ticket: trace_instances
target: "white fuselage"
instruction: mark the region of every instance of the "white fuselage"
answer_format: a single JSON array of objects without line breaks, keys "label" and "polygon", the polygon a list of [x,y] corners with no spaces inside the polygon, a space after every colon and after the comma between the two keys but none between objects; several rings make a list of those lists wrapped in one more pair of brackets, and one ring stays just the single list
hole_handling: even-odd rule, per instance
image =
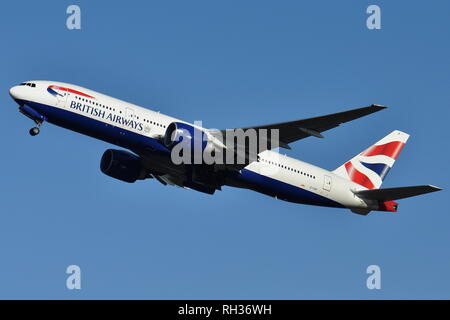
[{"label": "white fuselage", "polygon": [[[30,81],[35,87],[24,85],[13,87],[10,91],[11,96],[20,104],[29,105],[41,114],[50,122],[128,148],[126,137],[134,139],[151,139],[158,140],[164,135],[167,127],[177,119],[85,88],[70,84],[50,81]],[[242,177],[235,176],[236,180],[245,180],[244,187],[247,183],[250,188],[284,200],[295,202],[329,206],[338,206],[356,209],[364,209],[377,210],[377,204],[361,200],[353,192],[366,188],[329,171],[273,151],[265,151],[259,154],[259,160],[251,163],[242,171]],[[110,134],[115,136],[111,139],[106,135]],[[65,114],[58,118],[61,111]],[[277,193],[277,188],[284,189]],[[91,126],[99,126],[97,130]]]}]

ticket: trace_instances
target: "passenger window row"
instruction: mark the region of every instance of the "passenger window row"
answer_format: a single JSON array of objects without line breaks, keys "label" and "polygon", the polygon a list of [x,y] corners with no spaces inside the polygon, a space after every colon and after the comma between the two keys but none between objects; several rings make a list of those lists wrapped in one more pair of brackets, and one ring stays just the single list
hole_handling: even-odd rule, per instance
[{"label": "passenger window row", "polygon": [[[75,96],[75,99],[82,100],[80,101],[86,102],[99,107],[104,108],[108,110],[110,110],[115,112],[116,110],[115,108],[104,105],[93,101],[88,99],[79,97],[80,96]],[[121,113],[122,113],[122,111],[118,111]]]},{"label": "passenger window row", "polygon": [[166,126],[156,122],[152,121],[148,119],[143,119],[144,122],[154,125],[164,128],[166,128]]},{"label": "passenger window row", "polygon": [[283,165],[279,163],[263,159],[258,156],[257,161],[260,161],[274,165],[287,170],[303,175],[313,179],[316,179],[316,176],[313,175],[300,170]]}]

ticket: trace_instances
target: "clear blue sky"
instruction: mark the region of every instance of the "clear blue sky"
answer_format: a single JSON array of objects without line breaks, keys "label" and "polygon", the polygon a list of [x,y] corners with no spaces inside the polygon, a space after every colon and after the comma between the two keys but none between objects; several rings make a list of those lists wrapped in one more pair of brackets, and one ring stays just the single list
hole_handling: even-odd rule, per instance
[{"label": "clear blue sky", "polygon": [[[432,184],[448,189],[448,121],[450,114],[450,66],[449,1],[255,1],[32,1],[3,3],[1,17],[0,79],[2,115],[0,134],[2,143],[0,197],[0,298],[123,298],[178,299],[251,298],[260,299],[347,298],[450,298],[450,216],[447,191],[400,201],[398,214],[373,213],[365,217],[352,214],[347,210],[305,206],[278,201],[251,191],[227,188],[213,196],[162,185],[152,179],[129,185],[103,175],[99,169],[100,156],[111,145],[47,124],[36,138],[27,135],[32,122],[19,113],[7,90],[18,82],[34,79],[55,80],[78,84],[189,121],[202,120],[205,126],[217,128],[237,127],[298,119],[378,103],[391,108],[327,132],[325,140],[310,138],[293,144],[288,154],[331,170],[396,128],[412,135],[383,187]],[[78,264],[82,271],[82,291],[68,291],[65,286],[67,265]],[[82,31],[66,30],[66,7],[77,3],[82,9]],[[382,9],[382,30],[371,31],[366,28],[366,7],[377,3]],[[382,267],[382,290],[366,289],[366,268],[373,263]]]}]

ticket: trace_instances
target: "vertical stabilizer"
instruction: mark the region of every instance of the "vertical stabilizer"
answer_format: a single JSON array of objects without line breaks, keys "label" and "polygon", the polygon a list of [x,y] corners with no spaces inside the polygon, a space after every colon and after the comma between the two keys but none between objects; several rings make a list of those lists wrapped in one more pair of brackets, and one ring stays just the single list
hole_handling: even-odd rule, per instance
[{"label": "vertical stabilizer", "polygon": [[336,174],[361,185],[369,189],[378,189],[389,171],[409,138],[409,134],[396,130],[395,130],[364,151],[342,165],[333,171]]}]

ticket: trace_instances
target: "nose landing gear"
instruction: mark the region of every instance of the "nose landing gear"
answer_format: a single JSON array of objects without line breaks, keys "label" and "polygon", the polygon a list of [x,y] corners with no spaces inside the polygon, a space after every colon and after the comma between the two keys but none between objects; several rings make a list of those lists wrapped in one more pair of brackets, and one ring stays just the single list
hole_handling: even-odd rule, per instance
[{"label": "nose landing gear", "polygon": [[29,134],[32,136],[35,136],[39,134],[40,132],[40,126],[42,125],[43,121],[41,121],[33,119],[36,124],[37,125],[29,130]]},{"label": "nose landing gear", "polygon": [[36,125],[36,126],[30,129],[28,133],[32,136],[37,136],[40,132],[40,127],[45,120],[47,120],[47,118],[34,109],[28,105],[27,104],[23,104],[19,107],[19,111],[26,116],[32,120],[33,120]]},{"label": "nose landing gear", "polygon": [[29,130],[29,134],[32,136],[37,136],[35,135],[39,134],[40,130],[39,127],[34,127]]}]

